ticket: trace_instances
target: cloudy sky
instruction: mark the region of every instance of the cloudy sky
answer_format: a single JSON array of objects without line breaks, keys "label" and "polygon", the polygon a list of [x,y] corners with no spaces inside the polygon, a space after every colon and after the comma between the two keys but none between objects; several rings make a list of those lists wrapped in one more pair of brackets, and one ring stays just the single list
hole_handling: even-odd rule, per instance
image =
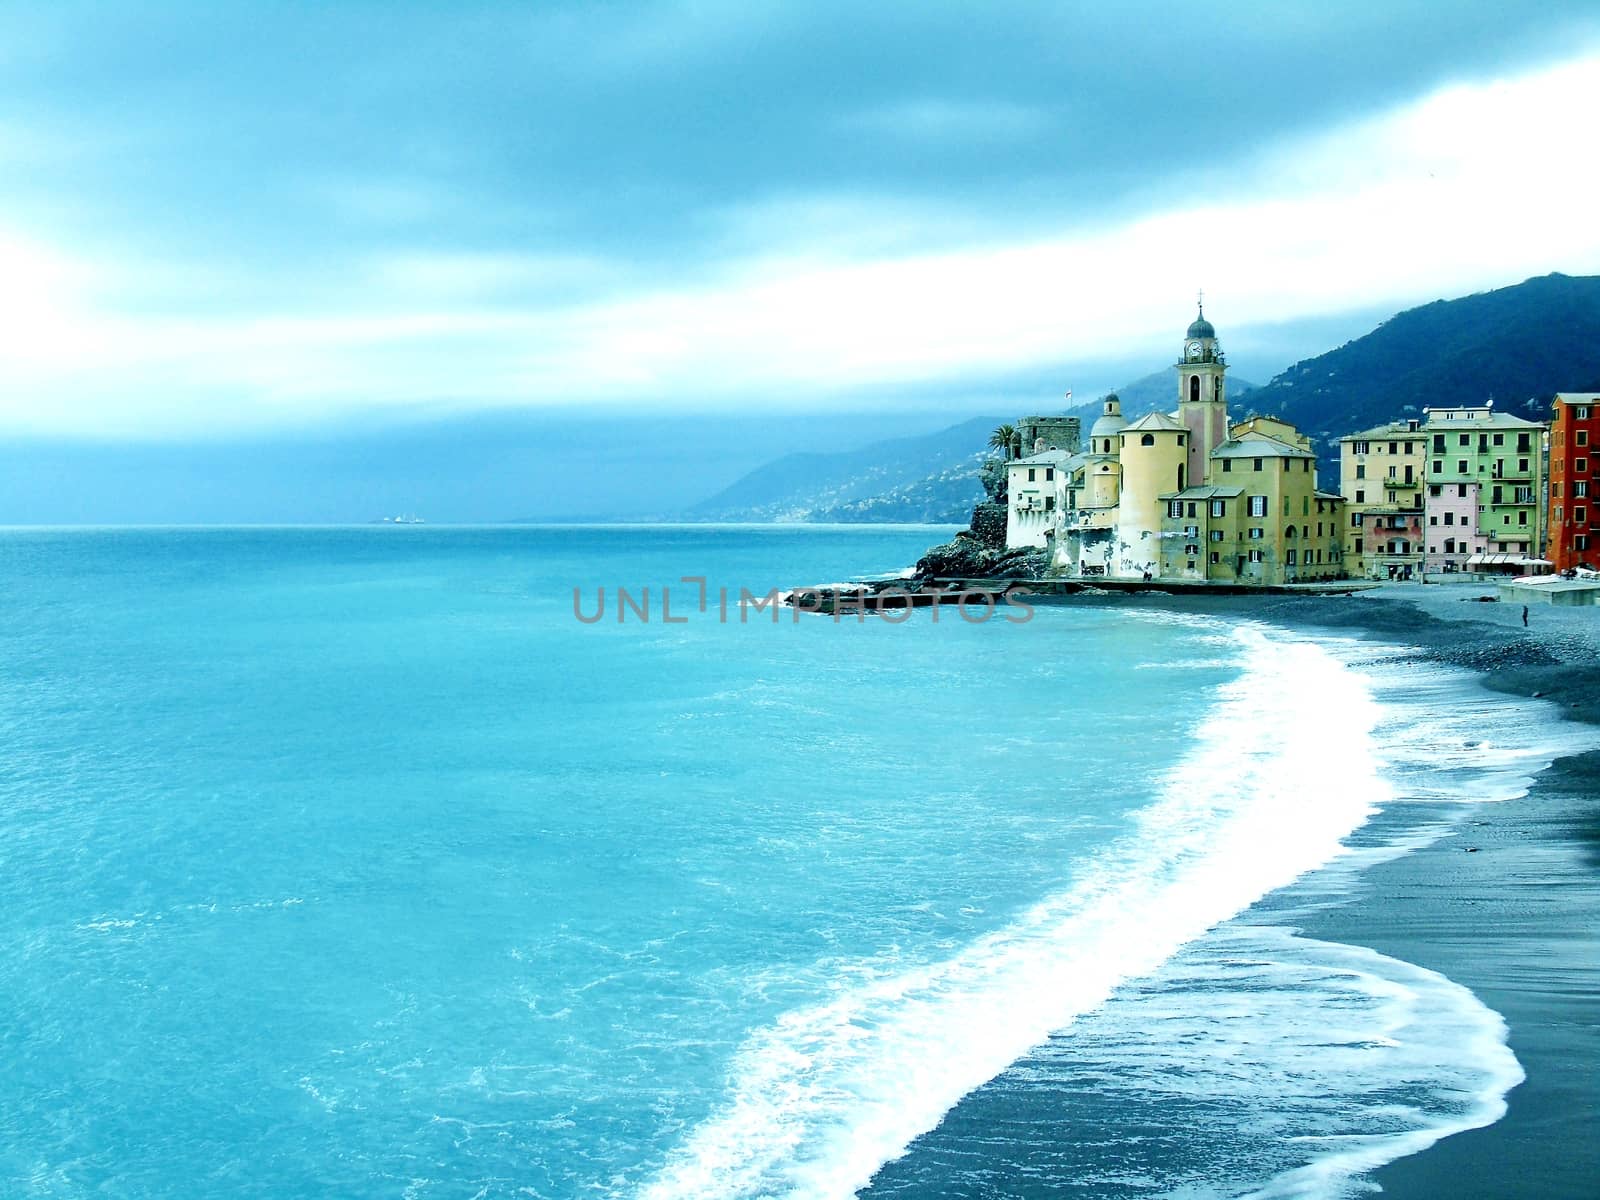
[{"label": "cloudy sky", "polygon": [[573,421],[627,414],[910,412],[953,415],[1041,406],[1070,386],[1081,398],[1171,360],[1199,287],[1241,374],[1259,379],[1408,305],[1545,274],[1599,272],[1600,17],[1593,2],[1042,4],[700,2],[674,4],[222,4],[0,4],[0,438],[170,439],[271,437],[354,422],[435,420],[493,410],[555,412]]}]

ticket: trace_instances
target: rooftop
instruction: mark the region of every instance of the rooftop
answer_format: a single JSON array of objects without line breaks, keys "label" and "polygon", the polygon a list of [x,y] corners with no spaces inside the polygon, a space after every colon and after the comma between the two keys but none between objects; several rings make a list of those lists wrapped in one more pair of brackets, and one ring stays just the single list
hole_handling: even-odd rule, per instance
[{"label": "rooftop", "polygon": [[1187,432],[1187,426],[1167,414],[1158,412],[1149,412],[1121,429],[1122,436],[1136,432],[1160,431],[1165,432]]},{"label": "rooftop", "polygon": [[1314,459],[1315,455],[1310,451],[1291,445],[1257,431],[1249,431],[1236,438],[1231,438],[1218,445],[1211,453],[1211,458],[1252,458],[1280,457]]},{"label": "rooftop", "polygon": [[1160,494],[1159,498],[1165,500],[1204,500],[1216,498],[1236,498],[1244,494],[1243,487],[1227,487],[1215,485],[1198,485],[1183,489],[1182,491]]},{"label": "rooftop", "polygon": [[1070,452],[1058,449],[1049,449],[1030,456],[1011,460],[1006,465],[1010,467],[1034,465],[1061,466],[1076,456]]}]

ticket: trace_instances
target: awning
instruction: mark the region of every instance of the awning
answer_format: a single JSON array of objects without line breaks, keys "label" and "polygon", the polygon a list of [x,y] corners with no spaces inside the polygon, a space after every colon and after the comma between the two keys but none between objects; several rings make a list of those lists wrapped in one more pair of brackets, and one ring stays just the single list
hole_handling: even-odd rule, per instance
[{"label": "awning", "polygon": [[1469,567],[1476,566],[1552,566],[1552,561],[1539,558],[1530,558],[1524,555],[1502,554],[1474,554],[1467,559],[1465,565]]}]

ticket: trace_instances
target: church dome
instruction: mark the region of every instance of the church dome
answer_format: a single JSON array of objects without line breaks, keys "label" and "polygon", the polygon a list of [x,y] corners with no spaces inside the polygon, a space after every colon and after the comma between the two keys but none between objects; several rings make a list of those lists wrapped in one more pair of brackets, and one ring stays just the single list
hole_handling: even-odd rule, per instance
[{"label": "church dome", "polygon": [[1120,397],[1114,392],[1106,396],[1103,403],[1104,411],[1091,428],[1091,439],[1104,439],[1115,438],[1127,424],[1120,411]]},{"label": "church dome", "polygon": [[1211,323],[1205,319],[1203,313],[1187,328],[1186,338],[1216,338],[1215,330]]}]

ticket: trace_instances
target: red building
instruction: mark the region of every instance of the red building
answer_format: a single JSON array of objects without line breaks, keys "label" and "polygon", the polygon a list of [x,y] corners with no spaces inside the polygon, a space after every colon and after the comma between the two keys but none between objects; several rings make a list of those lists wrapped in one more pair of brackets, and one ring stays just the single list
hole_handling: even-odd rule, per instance
[{"label": "red building", "polygon": [[1557,572],[1573,566],[1600,566],[1600,518],[1594,507],[1596,484],[1600,477],[1600,393],[1568,393],[1555,396],[1550,437],[1548,532],[1548,556]]}]

